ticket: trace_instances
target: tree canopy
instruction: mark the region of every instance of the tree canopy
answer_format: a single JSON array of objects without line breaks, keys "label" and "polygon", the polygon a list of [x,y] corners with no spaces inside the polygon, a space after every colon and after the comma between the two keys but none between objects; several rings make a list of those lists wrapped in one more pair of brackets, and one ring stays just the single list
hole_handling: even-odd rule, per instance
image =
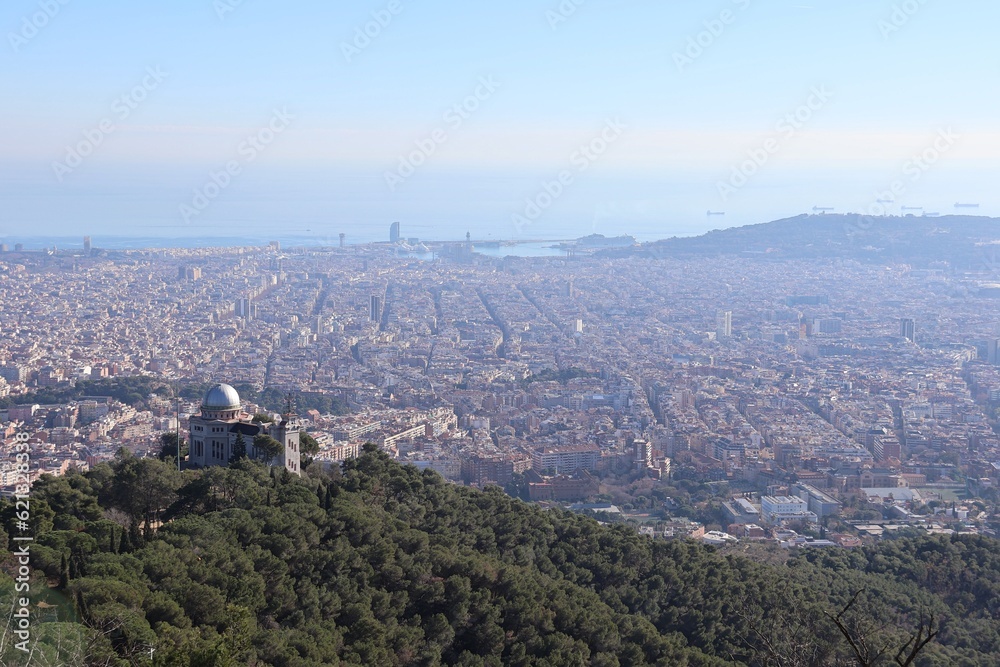
[{"label": "tree canopy", "polygon": [[[148,664],[150,647],[155,665],[662,665],[695,666],[848,665],[854,659],[834,617],[856,636],[901,647],[923,620],[934,617],[937,636],[919,655],[916,665],[991,665],[1000,662],[1000,553],[993,539],[967,535],[907,537],[856,550],[805,550],[791,556],[764,546],[722,552],[691,541],[653,541],[624,526],[603,526],[593,519],[527,504],[493,487],[480,491],[447,483],[435,473],[397,464],[372,446],[332,473],[316,472],[301,478],[245,458],[228,467],[178,472],[167,463],[121,454],[115,462],[61,478],[43,477],[34,487],[31,505],[35,534],[33,568],[51,585],[34,584],[51,601],[39,628],[76,628],[77,654],[64,653],[55,664]],[[0,605],[9,603],[14,582],[0,575]],[[15,505],[0,500],[0,514],[9,526]],[[0,660],[12,657],[10,644],[0,647]]]}]

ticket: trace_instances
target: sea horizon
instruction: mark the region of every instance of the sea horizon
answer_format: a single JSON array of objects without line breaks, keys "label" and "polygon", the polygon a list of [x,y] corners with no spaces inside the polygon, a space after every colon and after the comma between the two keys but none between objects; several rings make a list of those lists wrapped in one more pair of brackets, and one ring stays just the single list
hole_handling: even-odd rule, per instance
[{"label": "sea horizon", "polygon": [[[23,251],[38,251],[51,249],[64,250],[84,249],[84,237],[90,237],[92,248],[110,250],[234,247],[266,245],[271,242],[279,242],[282,247],[335,247],[340,244],[339,232],[327,232],[318,231],[314,234],[265,233],[183,236],[148,234],[83,234],[78,236],[62,235],[0,235],[0,243],[6,244],[11,251],[15,244],[23,244]],[[471,237],[474,243],[502,244],[501,247],[515,247],[546,246],[558,242],[573,241],[596,234],[609,238],[628,235],[641,243],[677,238],[695,237],[711,231],[687,231],[680,229],[661,233],[650,231],[633,233],[625,229],[616,234],[606,234],[584,230],[580,234],[566,230],[560,235],[553,234],[514,239],[495,236],[490,233]],[[383,244],[390,245],[388,223],[383,233],[355,231],[345,236],[344,245],[348,247]],[[403,233],[400,240],[404,242],[439,244],[465,243],[465,233],[458,233],[457,226],[446,235],[434,237]]]}]

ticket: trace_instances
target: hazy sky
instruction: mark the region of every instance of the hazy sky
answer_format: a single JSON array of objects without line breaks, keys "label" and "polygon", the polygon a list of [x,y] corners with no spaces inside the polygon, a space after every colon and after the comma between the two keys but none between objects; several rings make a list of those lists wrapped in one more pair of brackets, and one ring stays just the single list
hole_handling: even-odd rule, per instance
[{"label": "hazy sky", "polygon": [[[0,49],[0,196],[0,235],[102,233],[177,235],[192,230],[221,235],[274,226],[296,231],[349,229],[356,238],[398,219],[426,233],[472,225],[499,236],[533,236],[580,230],[648,235],[759,221],[824,205],[843,210],[866,208],[895,181],[903,182],[895,202],[948,213],[956,200],[982,202],[984,212],[1000,213],[992,182],[1000,149],[997,97],[1000,53],[993,45],[1000,6],[994,1],[789,0],[490,2],[448,3],[438,0],[339,2],[252,0],[101,1],[7,0],[0,11],[5,44]],[[706,209],[728,212],[726,218],[704,219]]]}]

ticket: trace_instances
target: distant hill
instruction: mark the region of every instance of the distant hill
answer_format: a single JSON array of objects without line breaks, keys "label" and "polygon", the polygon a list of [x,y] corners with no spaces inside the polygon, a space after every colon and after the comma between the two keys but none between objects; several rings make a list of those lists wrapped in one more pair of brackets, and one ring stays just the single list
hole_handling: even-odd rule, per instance
[{"label": "distant hill", "polygon": [[730,254],[759,255],[774,258],[850,258],[866,262],[899,261],[923,265],[938,262],[947,262],[955,268],[976,270],[1000,260],[996,255],[1000,238],[1000,219],[976,216],[906,217],[876,217],[851,214],[825,214],[821,215],[804,215],[762,224],[712,231],[698,237],[674,238],[633,247],[627,250],[606,250],[601,255],[671,257],[709,256]]},{"label": "distant hill", "polygon": [[[831,617],[862,590],[843,622],[871,647],[901,646],[922,620],[932,619],[940,632],[915,665],[1000,665],[1000,550],[996,541],[971,535],[901,538],[865,549],[814,548],[791,556],[776,547],[742,546],[726,554],[688,540],[654,541],[625,526],[602,526],[592,519],[524,504],[494,487],[482,492],[449,484],[434,472],[399,465],[369,445],[364,455],[333,474],[299,478],[245,460],[230,467],[180,473],[168,463],[125,455],[84,475],[40,479],[29,501],[35,539],[31,546],[33,665],[311,666],[330,665],[593,665],[597,666],[854,665]],[[0,604],[16,609],[14,575],[0,573]],[[25,664],[8,638],[0,644],[1,664]],[[4,528],[16,526],[14,503],[0,500]],[[8,552],[3,570],[16,573],[16,557]]]}]

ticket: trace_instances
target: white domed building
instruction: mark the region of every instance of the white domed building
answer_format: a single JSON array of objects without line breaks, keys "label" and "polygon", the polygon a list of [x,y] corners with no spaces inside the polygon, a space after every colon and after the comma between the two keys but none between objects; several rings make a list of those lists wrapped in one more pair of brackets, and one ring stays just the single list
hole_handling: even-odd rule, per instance
[{"label": "white domed building", "polygon": [[299,428],[291,424],[292,414],[285,414],[280,422],[268,423],[259,423],[252,421],[252,416],[243,411],[240,397],[234,388],[227,384],[217,384],[209,389],[202,402],[200,414],[190,417],[189,452],[189,464],[193,467],[226,466],[234,458],[241,433],[248,458],[260,458],[253,444],[254,436],[261,434],[269,435],[284,446],[284,451],[267,462],[273,466],[280,466],[300,476]]}]

